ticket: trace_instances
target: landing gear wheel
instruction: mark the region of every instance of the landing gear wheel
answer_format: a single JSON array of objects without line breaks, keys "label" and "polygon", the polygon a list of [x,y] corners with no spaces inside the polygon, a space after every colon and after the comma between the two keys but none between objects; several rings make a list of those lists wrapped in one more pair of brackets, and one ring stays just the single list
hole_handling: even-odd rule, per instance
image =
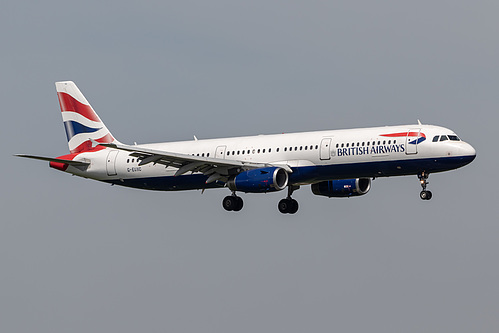
[{"label": "landing gear wheel", "polygon": [[240,211],[243,207],[243,199],[241,197],[235,196],[236,200],[236,207],[232,210],[235,211]]},{"label": "landing gear wheel", "polygon": [[283,199],[279,201],[278,205],[278,209],[281,213],[285,214],[288,213],[289,207],[290,204],[288,199]]},{"label": "landing gear wheel", "polygon": [[284,214],[288,213],[291,214],[295,214],[298,210],[299,206],[297,201],[293,199],[289,198],[285,198],[285,199],[280,200],[278,206],[279,211]]},{"label": "landing gear wheel", "polygon": [[299,206],[297,201],[296,200],[291,198],[292,193],[300,188],[300,186],[296,185],[288,185],[288,195],[286,198],[279,201],[278,206],[279,211],[284,214],[295,214],[298,210]]},{"label": "landing gear wheel", "polygon": [[429,176],[429,174],[425,172],[421,172],[418,176],[419,179],[422,187],[422,191],[420,193],[420,198],[423,200],[430,200],[432,197],[432,192],[426,189],[428,182],[427,180]]},{"label": "landing gear wheel", "polygon": [[237,206],[237,200],[235,196],[228,196],[223,199],[222,204],[223,208],[228,211],[233,211]]},{"label": "landing gear wheel", "polygon": [[432,192],[430,191],[424,190],[420,192],[420,198],[423,200],[430,200],[432,197]]},{"label": "landing gear wheel", "polygon": [[228,211],[240,211],[243,207],[243,199],[234,194],[229,196],[228,196],[223,199],[222,204],[223,208]]},{"label": "landing gear wheel", "polygon": [[288,213],[291,214],[295,214],[298,210],[299,206],[297,201],[295,199],[291,199],[291,205],[290,209]]}]

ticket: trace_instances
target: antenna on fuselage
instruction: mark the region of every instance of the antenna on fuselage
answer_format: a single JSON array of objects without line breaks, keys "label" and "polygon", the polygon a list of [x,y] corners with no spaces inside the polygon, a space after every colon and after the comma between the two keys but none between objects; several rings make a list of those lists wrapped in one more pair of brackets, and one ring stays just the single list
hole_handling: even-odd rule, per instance
[{"label": "antenna on fuselage", "polygon": [[418,125],[422,125],[422,124],[418,118],[417,122],[418,120]]}]

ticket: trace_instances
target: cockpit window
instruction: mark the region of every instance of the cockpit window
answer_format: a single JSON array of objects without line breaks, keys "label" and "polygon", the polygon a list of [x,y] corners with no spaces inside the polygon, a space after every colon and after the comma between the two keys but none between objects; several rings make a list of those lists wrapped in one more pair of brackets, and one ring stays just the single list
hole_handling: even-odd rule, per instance
[{"label": "cockpit window", "polygon": [[461,139],[456,135],[438,135],[433,137],[432,142],[436,142],[440,141],[440,142],[449,140],[454,141],[461,141]]}]

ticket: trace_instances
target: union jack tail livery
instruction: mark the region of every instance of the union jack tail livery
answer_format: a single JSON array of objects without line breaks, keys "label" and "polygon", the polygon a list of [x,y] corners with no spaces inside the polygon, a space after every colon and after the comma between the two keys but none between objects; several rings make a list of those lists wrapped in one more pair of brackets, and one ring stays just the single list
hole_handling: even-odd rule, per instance
[{"label": "union jack tail livery", "polygon": [[56,82],[56,89],[61,109],[68,142],[69,149],[72,154],[91,150],[92,146],[92,140],[97,142],[106,144],[113,143],[118,143],[96,113],[73,81],[65,81],[63,82]]}]

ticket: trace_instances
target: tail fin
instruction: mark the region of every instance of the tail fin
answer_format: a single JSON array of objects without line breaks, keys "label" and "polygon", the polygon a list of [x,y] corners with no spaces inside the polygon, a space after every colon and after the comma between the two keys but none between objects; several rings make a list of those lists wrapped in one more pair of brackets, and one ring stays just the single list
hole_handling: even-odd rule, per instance
[{"label": "tail fin", "polygon": [[92,140],[102,143],[119,143],[112,135],[73,81],[65,81],[63,82],[56,82],[56,89],[62,113],[62,116],[67,136],[69,149],[71,153],[78,153],[92,149]]}]

